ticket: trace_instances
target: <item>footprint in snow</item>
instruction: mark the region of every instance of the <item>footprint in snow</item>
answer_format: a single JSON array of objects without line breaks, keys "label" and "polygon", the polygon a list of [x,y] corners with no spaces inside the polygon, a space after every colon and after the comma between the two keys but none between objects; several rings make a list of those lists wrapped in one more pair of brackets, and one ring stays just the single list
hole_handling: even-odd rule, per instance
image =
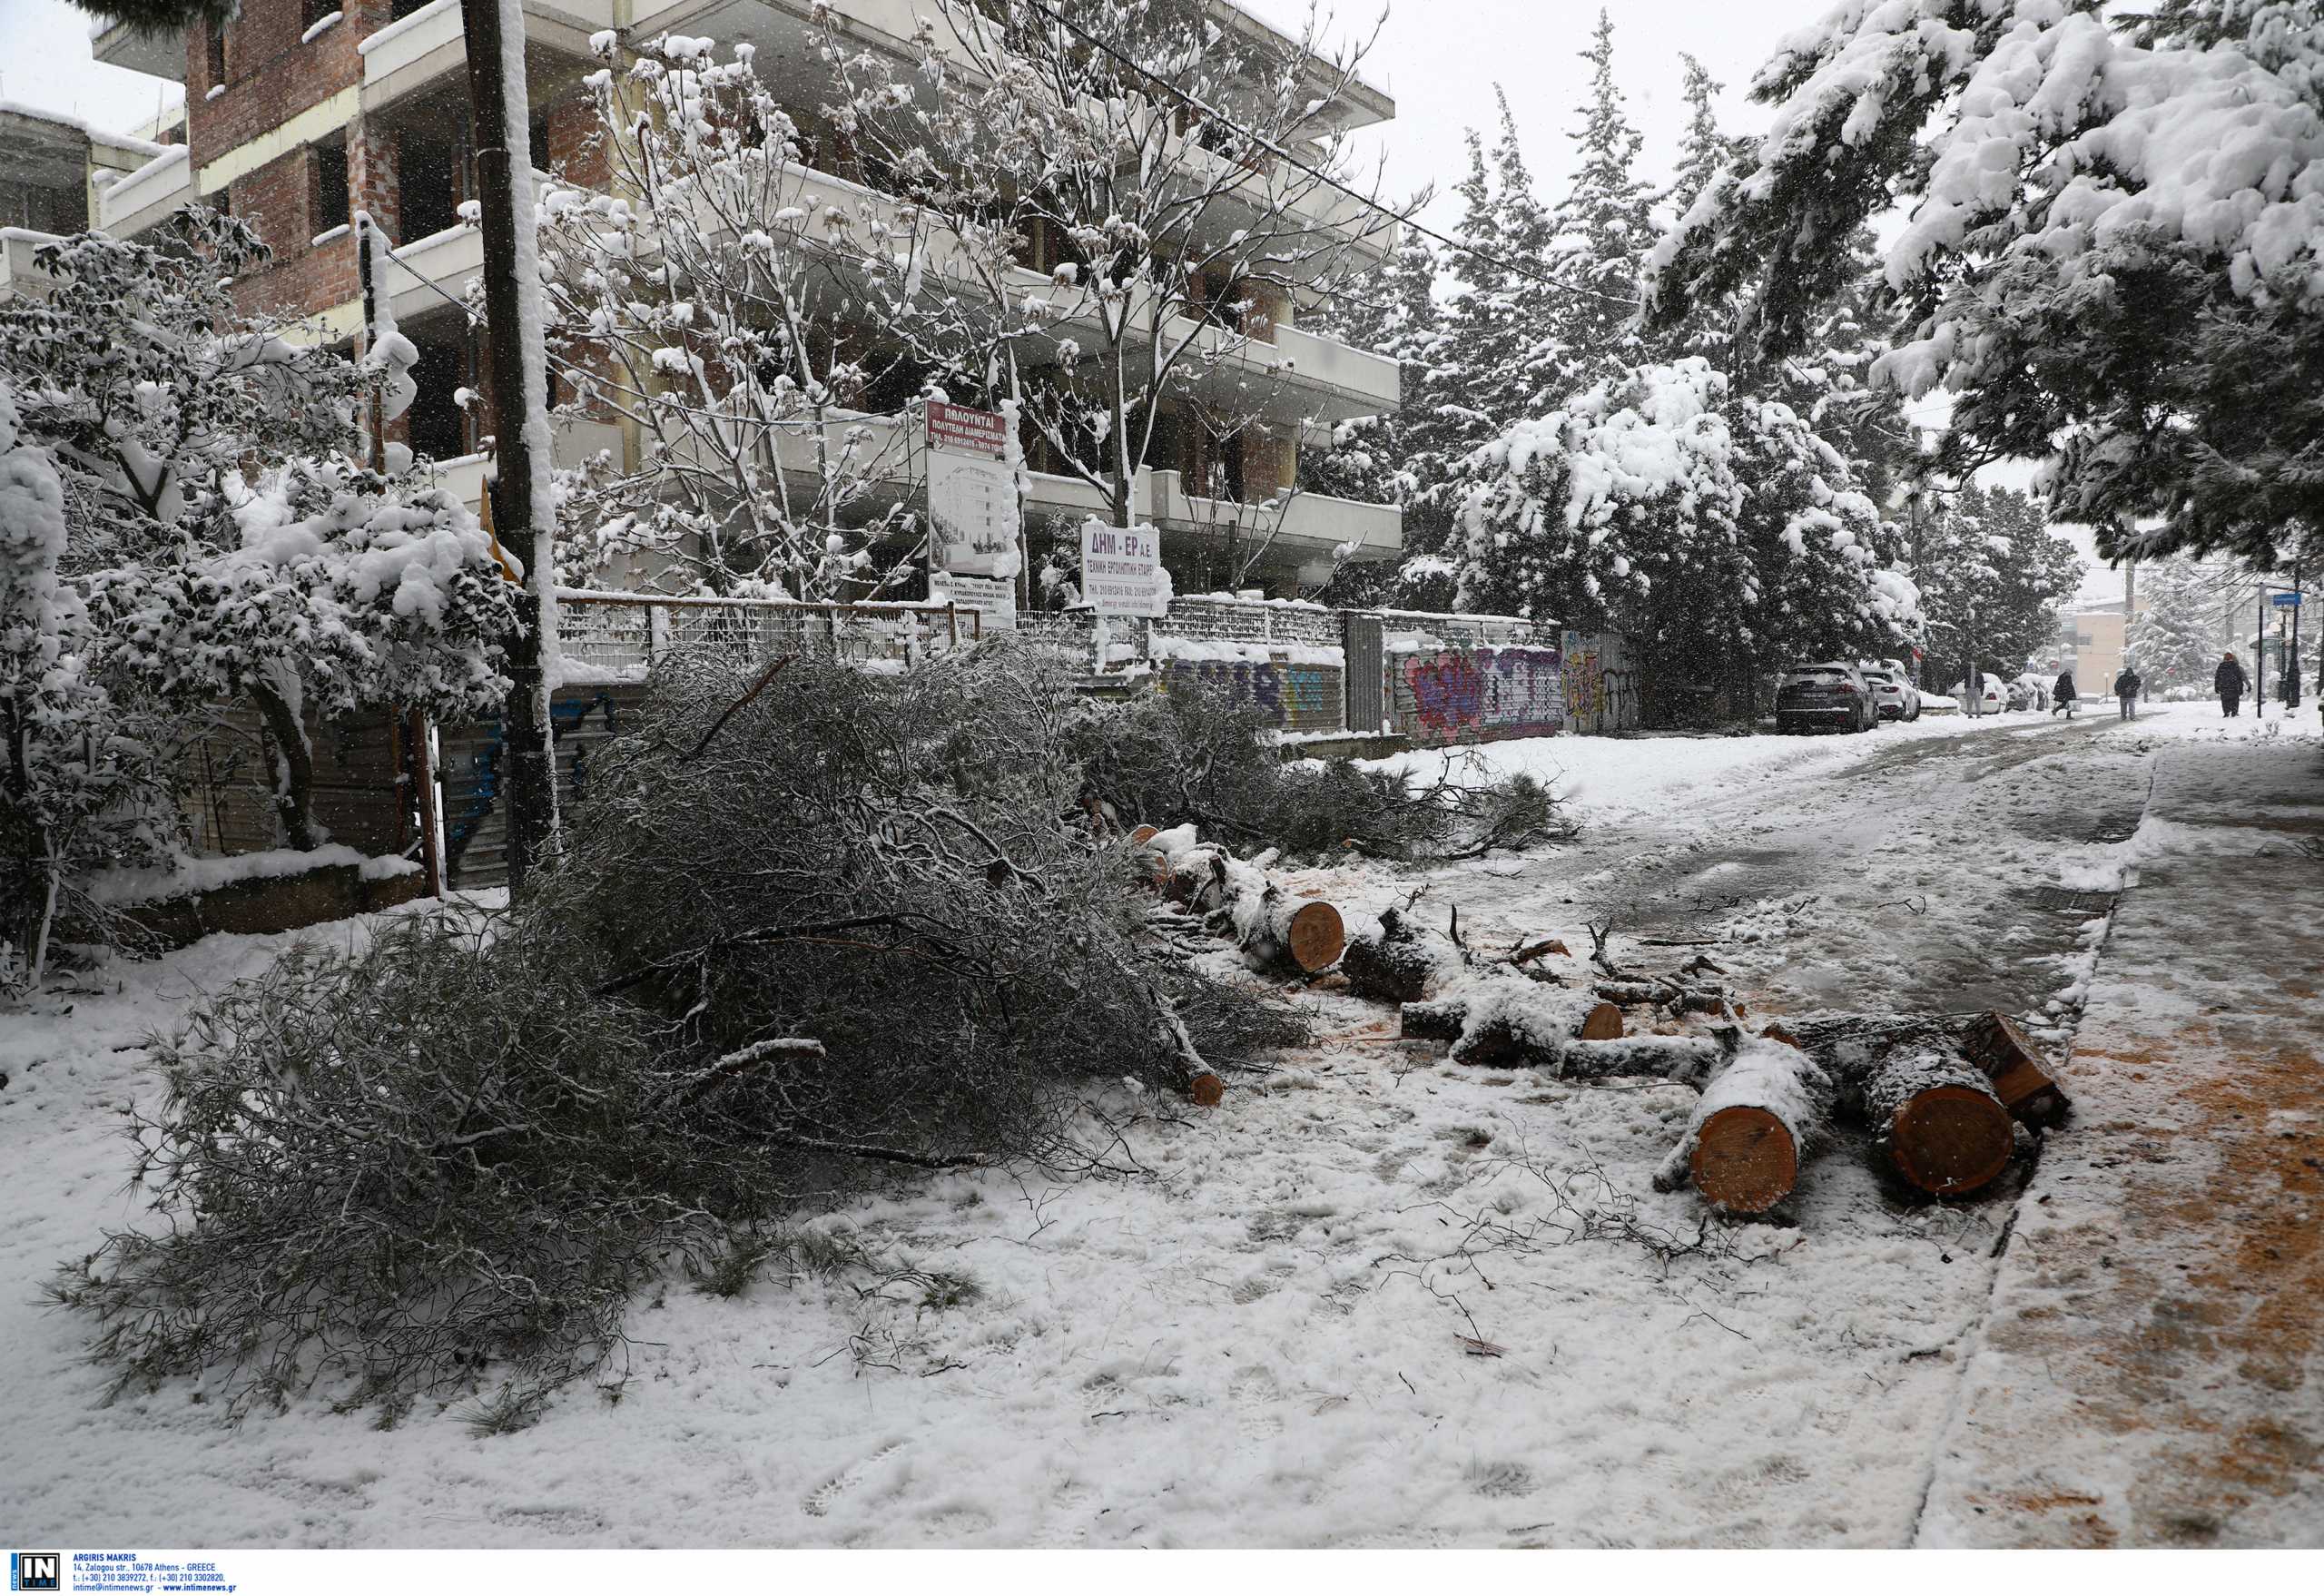
[{"label": "footprint in snow", "polygon": [[810,1516],[825,1517],[840,1499],[862,1483],[864,1477],[873,1467],[902,1450],[907,1443],[898,1440],[889,1443],[824,1482],[808,1493],[802,1502],[802,1510]]}]

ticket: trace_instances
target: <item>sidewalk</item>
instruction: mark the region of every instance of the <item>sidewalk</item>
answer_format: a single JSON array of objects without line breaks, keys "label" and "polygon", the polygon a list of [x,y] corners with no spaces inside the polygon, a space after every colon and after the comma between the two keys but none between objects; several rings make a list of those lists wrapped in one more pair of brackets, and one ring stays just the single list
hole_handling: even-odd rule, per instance
[{"label": "sidewalk", "polygon": [[2123,854],[2134,871],[2100,958],[2073,1056],[2060,1069],[2077,1117],[2050,1141],[2018,1211],[1984,1325],[1972,1338],[1956,1408],[1938,1454],[1918,1533],[1922,1545],[2000,1547],[2324,1545],[2324,750],[2313,740],[2161,746],[2147,817]]}]

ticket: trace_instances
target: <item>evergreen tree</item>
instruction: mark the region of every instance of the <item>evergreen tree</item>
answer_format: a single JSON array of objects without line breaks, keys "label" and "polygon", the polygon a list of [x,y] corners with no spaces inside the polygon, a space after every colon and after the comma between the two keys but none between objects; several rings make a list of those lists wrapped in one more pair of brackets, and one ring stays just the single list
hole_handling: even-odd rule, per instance
[{"label": "evergreen tree", "polygon": [[1712,78],[1699,58],[1689,53],[1680,53],[1685,67],[1683,95],[1689,108],[1689,123],[1682,137],[1676,177],[1668,193],[1669,207],[1674,215],[1682,218],[1736,154],[1739,141],[1730,140],[1719,131],[1714,97],[1726,86]]},{"label": "evergreen tree", "polygon": [[1591,46],[1582,56],[1593,65],[1591,89],[1581,125],[1572,135],[1580,154],[1573,186],[1556,213],[1557,244],[1552,259],[1558,277],[1585,291],[1566,295],[1561,320],[1581,382],[1598,381],[1637,356],[1638,341],[1629,326],[1640,300],[1640,274],[1654,236],[1651,189],[1637,176],[1643,138],[1627,116],[1612,69],[1612,24],[1601,9]]},{"label": "evergreen tree", "polygon": [[2231,624],[2244,615],[2229,567],[2178,559],[2142,562],[2137,571],[2137,590],[2145,603],[2129,624],[2128,652],[2149,696],[2161,697],[2176,691],[2208,693],[2222,650],[2235,645],[2223,640],[2244,628]]}]

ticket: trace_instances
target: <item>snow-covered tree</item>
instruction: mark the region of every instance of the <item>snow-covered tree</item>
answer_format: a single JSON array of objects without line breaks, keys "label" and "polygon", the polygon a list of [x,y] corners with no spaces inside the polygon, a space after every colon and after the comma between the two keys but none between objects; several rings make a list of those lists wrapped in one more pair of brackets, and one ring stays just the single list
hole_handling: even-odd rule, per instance
[{"label": "snow-covered tree", "polygon": [[89,665],[96,636],[80,596],[59,574],[69,543],[64,493],[52,451],[25,440],[9,383],[0,378],[0,992],[41,980],[59,910],[70,906],[75,878],[103,864],[142,862],[152,854],[159,839],[152,811],[165,791],[146,725],[93,677]]},{"label": "snow-covered tree", "polygon": [[1913,583],[1891,566],[1893,538],[1841,456],[1786,406],[1739,392],[1705,360],[1696,357],[1641,367],[1595,386],[1555,411],[1520,422],[1470,460],[1474,483],[1462,507],[1462,608],[1510,610],[1587,629],[1623,630],[1641,652],[1653,718],[1673,716],[1689,689],[1705,689],[1731,714],[1751,714],[1755,678],[1789,660],[1890,651],[1918,625]]},{"label": "snow-covered tree", "polygon": [[2148,695],[2160,697],[2175,690],[2211,691],[2213,670],[2249,611],[2241,603],[2232,566],[2179,559],[2140,562],[2136,587],[2143,604],[2129,623],[2128,653]]},{"label": "snow-covered tree", "polygon": [[2111,18],[2104,0],[1847,0],[1785,41],[1754,83],[1754,95],[1778,107],[1770,133],[1708,189],[1653,255],[1650,302],[1658,322],[1680,320],[1698,300],[1739,296],[1738,332],[1770,355],[1803,348],[1817,308],[1849,281],[1850,265],[1832,246],[1903,199],[1911,214],[1885,253],[1886,284],[1896,344],[1875,368],[1880,380],[1915,396],[1943,383],[1958,395],[1945,452],[1956,470],[2000,456],[2048,458],[2047,497],[2056,518],[2093,525],[2106,557],[2226,548],[2269,566],[2324,521],[2323,237],[2312,221],[2324,156],[2324,10],[2320,0],[2164,0],[2144,15]]},{"label": "snow-covered tree", "polygon": [[2004,488],[1965,488],[1943,512],[1924,520],[1911,562],[1927,628],[1925,645],[1937,680],[1966,680],[1972,659],[2001,675],[2014,675],[2024,661],[2046,651],[2056,635],[2058,606],[2072,598],[2083,576],[2083,563],[2070,543],[2049,531],[2042,507],[2024,494]]},{"label": "snow-covered tree", "polygon": [[410,392],[391,340],[362,363],[236,310],[229,284],[266,260],[265,248],[241,221],[192,208],[168,246],[85,234],[41,247],[36,259],[53,285],[44,298],[0,305],[0,377],[15,393],[20,440],[40,448],[55,468],[68,535],[57,567],[86,598],[94,626],[89,665],[116,694],[150,694],[182,713],[245,696],[257,707],[275,750],[275,805],[286,842],[309,848],[325,840],[312,820],[307,716],[375,704],[451,713],[491,707],[501,695],[499,640],[512,622],[509,590],[487,537],[457,499],[358,466],[358,413],[376,395],[390,415]]},{"label": "snow-covered tree", "polygon": [[1590,89],[1574,140],[1577,160],[1573,184],[1555,212],[1556,244],[1548,258],[1560,277],[1581,291],[1564,294],[1560,325],[1581,381],[1598,381],[1639,359],[1640,346],[1630,326],[1639,301],[1640,267],[1654,241],[1652,190],[1639,173],[1643,136],[1629,118],[1613,72],[1613,29],[1609,14],[1601,8],[1590,49],[1581,54],[1592,66]]},{"label": "snow-covered tree", "polygon": [[1367,41],[1330,46],[1312,16],[1294,38],[1221,23],[1200,7],[1088,0],[1062,8],[1029,0],[935,0],[916,38],[917,59],[902,65],[848,43],[835,22],[825,52],[847,85],[840,129],[887,190],[907,200],[917,232],[878,307],[888,327],[956,398],[1014,402],[1043,468],[1078,478],[1103,497],[1109,524],[1131,525],[1139,469],[1189,467],[1187,490],[1233,507],[1239,562],[1256,561],[1277,536],[1294,488],[1279,463],[1311,420],[1285,414],[1289,391],[1270,372],[1273,328],[1376,271],[1375,253],[1393,234],[1393,212],[1347,199],[1334,182],[1360,185],[1347,125]]},{"label": "snow-covered tree", "polygon": [[608,458],[566,475],[561,564],[584,586],[615,569],[631,586],[812,599],[865,596],[907,574],[911,546],[881,547],[920,525],[892,486],[908,473],[911,438],[900,413],[925,385],[860,311],[884,291],[911,293],[913,281],[890,282],[895,255],[914,259],[926,246],[861,192],[810,174],[805,134],[741,44],[721,62],[707,41],[668,35],[629,53],[610,32],[597,40],[606,65],[586,80],[599,119],[604,193],[552,185],[538,206],[548,345],[568,370],[579,413],[633,423],[640,446],[634,469]]}]

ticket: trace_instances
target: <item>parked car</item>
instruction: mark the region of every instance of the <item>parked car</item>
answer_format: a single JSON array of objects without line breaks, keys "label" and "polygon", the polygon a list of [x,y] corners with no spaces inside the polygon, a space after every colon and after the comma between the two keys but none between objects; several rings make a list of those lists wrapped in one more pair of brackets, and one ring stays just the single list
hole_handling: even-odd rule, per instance
[{"label": "parked car", "polygon": [[1997,714],[2015,706],[2011,702],[2008,685],[1994,675],[1981,673],[1982,689],[1972,703],[1972,690],[1965,680],[1955,689],[1954,695],[1960,700],[1964,713],[1984,715]]},{"label": "parked car", "polygon": [[1905,672],[1886,661],[1879,664],[1861,666],[1858,671],[1869,685],[1879,718],[1904,721],[1917,720],[1921,713],[1919,692]]},{"label": "parked car", "polygon": [[1878,713],[1871,686],[1858,667],[1842,661],[1797,665],[1784,674],[1776,695],[1776,722],[1778,732],[1796,732],[1823,726],[1859,733],[1877,724]]}]

